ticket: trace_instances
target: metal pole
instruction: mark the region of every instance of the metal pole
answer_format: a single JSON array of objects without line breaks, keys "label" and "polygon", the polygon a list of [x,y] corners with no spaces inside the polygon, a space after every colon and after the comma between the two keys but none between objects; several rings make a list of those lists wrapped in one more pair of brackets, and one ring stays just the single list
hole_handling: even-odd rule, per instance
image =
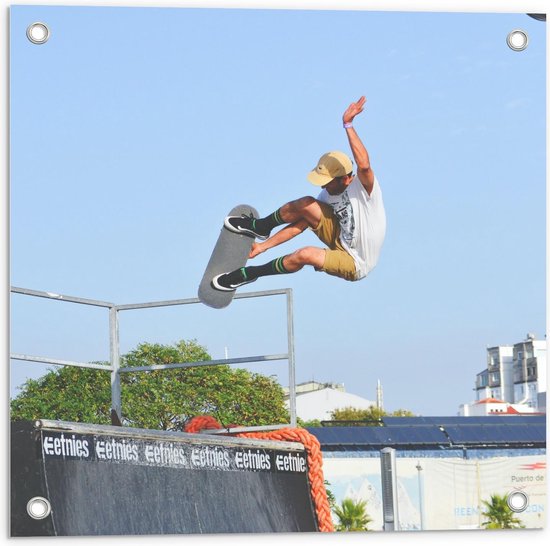
[{"label": "metal pole", "polygon": [[27,355],[12,353],[9,357],[14,360],[18,360],[48,364],[58,365],[63,366],[69,366],[103,370],[111,371],[111,367],[103,364],[84,363],[73,361],[67,361],[63,360],[55,359],[39,356]]},{"label": "metal pole", "polygon": [[96,300],[65,295],[55,293],[23,288],[11,286],[10,292],[13,293],[55,300],[101,307],[111,308],[114,304],[108,302]]},{"label": "metal pole", "polygon": [[109,312],[110,350],[110,358],[112,371],[111,374],[111,400],[112,410],[114,410],[119,418],[122,419],[121,402],[120,369],[119,327],[118,324],[118,309],[115,307],[111,307]]},{"label": "metal pole", "polygon": [[381,480],[382,490],[384,531],[400,531],[399,523],[398,506],[397,487],[396,460],[395,449],[387,447],[381,450],[380,458],[381,462]]},{"label": "metal pole", "polygon": [[239,363],[265,362],[277,360],[288,360],[288,354],[276,354],[274,355],[264,355],[258,356],[227,359],[222,359],[206,361],[187,362],[167,364],[143,366],[136,366],[119,368],[119,373],[130,372],[150,371],[168,369],[177,369],[194,367],[223,365]]},{"label": "metal pole", "polygon": [[418,460],[417,462],[416,468],[418,472],[418,486],[419,502],[420,524],[420,531],[424,530],[425,527],[424,522],[424,499],[423,490],[422,475],[421,473],[423,469]]},{"label": "metal pole", "polygon": [[295,370],[294,343],[293,316],[293,300],[292,289],[287,289],[287,326],[288,348],[289,378],[289,398],[290,420],[290,424],[293,428],[297,426],[296,401]]}]

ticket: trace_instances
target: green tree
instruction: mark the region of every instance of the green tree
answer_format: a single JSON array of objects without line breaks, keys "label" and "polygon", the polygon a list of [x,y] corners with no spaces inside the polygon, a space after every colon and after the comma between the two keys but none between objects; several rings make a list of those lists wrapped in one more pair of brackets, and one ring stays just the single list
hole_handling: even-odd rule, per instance
[{"label": "green tree", "polygon": [[303,428],[314,427],[321,427],[321,421],[318,419],[314,419],[305,421],[303,420],[299,417],[297,417],[297,424],[298,426]]},{"label": "green tree", "polygon": [[[273,379],[241,369],[235,369],[222,365],[121,373],[122,414],[126,425],[142,428],[179,431],[188,418],[209,413],[224,425],[236,424],[250,426],[288,422],[288,413],[285,407],[283,390]],[[99,370],[71,367],[64,367],[52,370],[37,380],[27,380],[20,393],[11,403],[11,419],[33,420],[39,418],[105,424],[110,424],[111,391],[110,373]],[[130,367],[212,360],[206,349],[193,341],[180,341],[173,345],[143,343],[121,358],[121,367]]]},{"label": "green tree", "polygon": [[525,527],[508,505],[506,495],[492,494],[489,501],[483,500],[482,502],[485,508],[482,512],[482,514],[487,520],[482,523],[482,526],[487,529],[506,529],[523,528]]},{"label": "green tree", "polygon": [[337,409],[331,412],[331,419],[335,421],[345,421],[354,422],[354,424],[368,426],[375,426],[379,424],[384,416],[390,416],[400,417],[407,416],[414,416],[414,414],[408,410],[400,409],[390,413],[373,405],[366,409],[363,409],[348,407]]},{"label": "green tree", "polygon": [[394,411],[386,415],[396,417],[415,417],[414,413],[409,410],[403,409],[398,409]]},{"label": "green tree", "polygon": [[338,519],[338,523],[336,526],[336,531],[368,531],[368,525],[372,520],[366,511],[367,501],[354,501],[350,498],[346,498],[341,503],[341,505],[334,508],[334,512]]}]

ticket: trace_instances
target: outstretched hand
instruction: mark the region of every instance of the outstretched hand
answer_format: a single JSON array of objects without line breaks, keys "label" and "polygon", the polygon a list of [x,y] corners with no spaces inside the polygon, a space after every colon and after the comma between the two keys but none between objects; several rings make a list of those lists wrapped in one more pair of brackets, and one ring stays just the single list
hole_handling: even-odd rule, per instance
[{"label": "outstretched hand", "polygon": [[259,243],[253,242],[251,250],[249,254],[249,259],[251,259],[264,252],[267,249],[264,249],[261,243]]},{"label": "outstretched hand", "polygon": [[358,101],[351,103],[343,115],[343,123],[351,123],[355,117],[363,111],[366,99],[363,95]]}]

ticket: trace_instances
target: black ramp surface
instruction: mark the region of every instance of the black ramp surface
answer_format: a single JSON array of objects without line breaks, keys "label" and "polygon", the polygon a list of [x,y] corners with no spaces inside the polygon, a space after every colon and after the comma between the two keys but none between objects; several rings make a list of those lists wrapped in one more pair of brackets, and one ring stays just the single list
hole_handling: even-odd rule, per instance
[{"label": "black ramp surface", "polygon": [[[12,536],[45,535],[71,536],[88,535],[122,535],[204,533],[247,533],[317,531],[317,524],[307,477],[307,455],[301,444],[281,443],[177,433],[163,433],[147,436],[151,431],[122,428],[121,436],[115,433],[122,427],[94,427],[91,433],[74,424],[67,430],[33,430],[19,424],[21,433],[13,435],[24,448],[18,449],[20,474],[12,470]],[[47,497],[52,507],[52,514],[38,526],[26,513],[26,501],[37,494]],[[35,483],[30,487],[22,471],[36,475]]]},{"label": "black ramp surface", "polygon": [[36,432],[32,423],[28,422],[12,423],[10,439],[10,464],[11,468],[10,479],[11,492],[10,497],[11,522],[10,526],[11,536],[50,536],[54,534],[52,518],[37,520],[29,517],[27,510],[27,504],[30,499],[37,496],[48,497],[43,469],[39,463],[40,459],[39,447],[36,441]]},{"label": "black ramp surface", "polygon": [[301,521],[313,519],[307,509],[310,502],[305,488],[297,487],[292,477],[272,474],[255,473],[239,476],[238,481],[230,474],[199,471],[190,476],[174,469],[148,468],[111,468],[106,472],[101,464],[80,469],[76,462],[49,464],[47,471],[51,503],[56,507],[55,528],[57,535],[171,534],[178,533],[221,533],[315,531],[314,525],[304,529]]},{"label": "black ramp surface", "polygon": [[[236,292],[225,292],[214,289],[211,285],[212,278],[221,273],[230,272],[245,265],[254,240],[252,237],[232,232],[223,227],[223,218],[221,222],[222,227],[217,241],[199,287],[198,296],[202,303],[211,307],[219,309],[226,307],[230,304]],[[243,215],[258,217],[257,211],[249,205],[238,205],[229,212],[227,216],[239,216]]]}]

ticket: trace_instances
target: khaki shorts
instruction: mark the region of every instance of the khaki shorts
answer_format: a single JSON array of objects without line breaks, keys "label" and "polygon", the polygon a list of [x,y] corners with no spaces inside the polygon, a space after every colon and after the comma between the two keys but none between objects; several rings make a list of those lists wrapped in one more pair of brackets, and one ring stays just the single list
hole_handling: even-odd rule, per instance
[{"label": "khaki shorts", "polygon": [[319,270],[335,276],[343,278],[350,281],[356,281],[356,272],[355,263],[352,257],[342,246],[339,238],[341,229],[338,221],[330,205],[318,201],[321,208],[321,219],[317,228],[312,229],[319,239],[329,247],[326,251],[324,264]]}]

